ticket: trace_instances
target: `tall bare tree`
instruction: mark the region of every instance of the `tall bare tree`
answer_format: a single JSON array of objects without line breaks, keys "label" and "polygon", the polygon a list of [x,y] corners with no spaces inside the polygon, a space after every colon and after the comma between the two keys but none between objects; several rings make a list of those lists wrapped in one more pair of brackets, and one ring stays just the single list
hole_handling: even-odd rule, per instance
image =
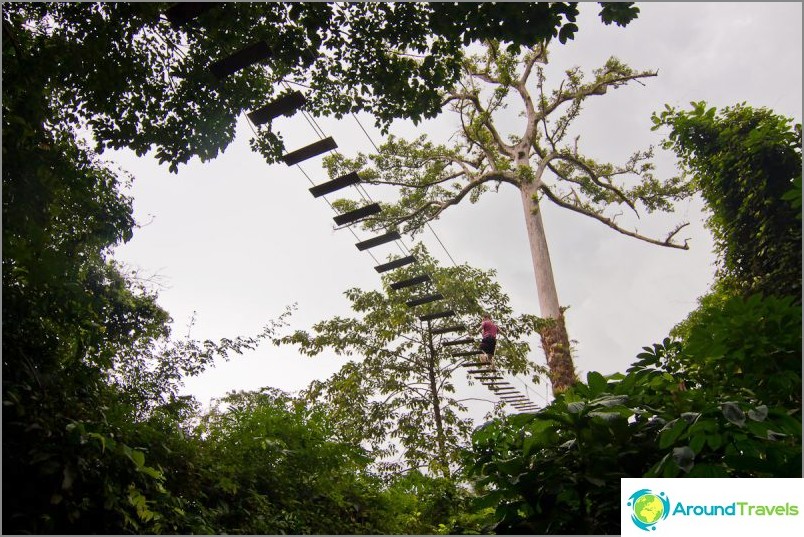
[{"label": "tall bare tree", "polygon": [[[435,145],[424,135],[410,142],[391,136],[376,154],[349,159],[337,154],[326,160],[331,176],[358,169],[366,182],[397,187],[399,198],[394,204],[386,204],[381,215],[364,222],[367,229],[396,228],[415,234],[450,207],[468,199],[475,203],[482,194],[505,183],[520,190],[537,286],[541,316],[548,320],[540,331],[554,392],[561,392],[574,382],[575,374],[563,312],[556,289],[540,205],[545,198],[558,206],[597,220],[618,232],[660,246],[685,249],[689,246],[674,239],[685,222],[672,229],[664,238],[650,237],[617,222],[617,211],[624,206],[635,212],[672,211],[673,201],[689,195],[690,187],[678,177],[661,182],[653,176],[653,148],[637,151],[623,164],[599,163],[579,152],[579,136],[570,137],[570,126],[579,115],[586,99],[657,75],[656,71],[636,71],[613,57],[593,73],[592,81],[586,82],[580,67],[570,68],[554,90],[546,86],[547,45],[541,44],[519,53],[512,53],[495,42],[486,42],[480,55],[466,55],[460,83],[444,95],[444,102],[460,119],[460,128],[451,139],[452,145]],[[518,101],[525,120],[523,131],[506,137],[499,126],[499,111]],[[354,209],[354,201],[338,200],[339,209]]]}]

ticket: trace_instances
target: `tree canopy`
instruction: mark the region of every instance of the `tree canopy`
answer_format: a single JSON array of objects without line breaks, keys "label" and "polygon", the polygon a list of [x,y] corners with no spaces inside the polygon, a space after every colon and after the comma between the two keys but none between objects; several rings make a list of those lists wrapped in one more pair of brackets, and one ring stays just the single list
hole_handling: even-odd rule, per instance
[{"label": "tree canopy", "polygon": [[[402,3],[320,3],[244,2],[210,3],[198,17],[183,24],[170,24],[166,14],[171,3],[133,3],[7,2],[3,4],[4,79],[29,90],[32,108],[38,109],[36,120],[58,129],[89,128],[98,148],[130,148],[140,155],[153,150],[159,161],[169,163],[172,171],[195,156],[208,161],[232,142],[239,113],[262,106],[281,91],[284,83],[298,83],[310,87],[310,110],[316,114],[342,114],[360,111],[370,112],[386,128],[395,117],[406,117],[416,120],[434,116],[440,109],[440,92],[457,81],[463,43],[495,37],[516,46],[527,46],[557,36],[562,43],[575,36],[577,3],[476,4]],[[256,43],[265,42],[271,54],[265,61],[220,80],[209,69],[214,62]],[[639,10],[630,3],[602,3],[600,14],[603,23],[625,25],[637,16]],[[282,155],[281,138],[266,124],[255,143],[271,163]]]}]

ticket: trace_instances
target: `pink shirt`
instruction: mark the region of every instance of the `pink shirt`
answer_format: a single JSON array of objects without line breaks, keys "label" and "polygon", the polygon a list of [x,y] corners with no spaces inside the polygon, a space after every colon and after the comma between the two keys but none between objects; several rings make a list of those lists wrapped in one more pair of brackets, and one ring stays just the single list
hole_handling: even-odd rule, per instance
[{"label": "pink shirt", "polygon": [[484,320],[481,325],[482,335],[483,338],[488,337],[492,337],[496,338],[497,333],[499,328],[490,320]]}]

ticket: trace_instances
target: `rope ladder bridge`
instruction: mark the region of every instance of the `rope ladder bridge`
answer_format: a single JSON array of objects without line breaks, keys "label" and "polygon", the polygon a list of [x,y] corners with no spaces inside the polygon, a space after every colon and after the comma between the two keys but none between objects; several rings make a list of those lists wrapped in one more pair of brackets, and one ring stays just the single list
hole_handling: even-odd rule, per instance
[{"label": "rope ladder bridge", "polygon": [[[505,404],[519,411],[538,411],[538,405],[530,399],[528,387],[521,381],[526,390],[524,394],[504,378],[501,372],[476,358],[483,355],[473,337],[463,336],[441,342],[441,347],[456,350],[449,353],[450,358],[460,360],[460,366],[466,368],[469,378],[485,386]],[[258,41],[211,64],[210,71],[219,80],[223,80],[244,68],[267,59],[272,53],[266,41]],[[263,106],[246,114],[251,124],[261,125],[281,116],[291,116],[302,110],[307,100],[299,90],[293,90],[282,95]],[[419,306],[446,301],[445,296],[437,289],[430,275],[422,272],[416,276],[390,283],[391,290],[412,289],[421,290],[422,294],[406,301],[406,306],[416,311]],[[416,266],[417,260],[404,245],[398,231],[392,230],[354,244],[359,251],[367,251],[378,246],[397,241],[404,256],[373,267],[378,274],[409,266]],[[434,335],[444,337],[448,334],[466,332],[468,328],[463,324],[449,324],[448,318],[456,316],[455,310],[446,308],[439,311],[418,315],[419,320],[427,325],[428,338],[432,343]],[[173,27],[177,29],[217,5],[211,2],[181,2],[170,7],[166,12],[166,16]],[[320,134],[321,139],[284,155],[281,160],[290,167],[338,148],[334,139]],[[359,240],[351,226],[382,211],[381,205],[368,199],[369,203],[358,208],[335,216],[333,220],[337,226],[350,229],[355,238]],[[309,190],[313,197],[319,198],[348,187],[360,188],[361,179],[356,171],[314,186]]]}]

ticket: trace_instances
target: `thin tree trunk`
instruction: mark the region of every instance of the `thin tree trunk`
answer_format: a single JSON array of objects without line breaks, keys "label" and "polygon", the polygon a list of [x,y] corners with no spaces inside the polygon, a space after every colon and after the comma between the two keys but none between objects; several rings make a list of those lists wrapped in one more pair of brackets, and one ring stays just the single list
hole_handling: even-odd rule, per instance
[{"label": "thin tree trunk", "polygon": [[427,324],[427,332],[429,355],[427,362],[427,367],[436,429],[439,457],[444,477],[449,479],[450,475],[449,465],[447,461],[443,427],[440,405],[438,395],[435,371],[435,358],[436,354],[433,342],[430,322],[428,319]]},{"label": "thin tree trunk", "polygon": [[[547,242],[537,196],[540,177],[529,182],[523,181],[520,187],[528,236],[537,286],[541,317],[555,321],[540,330],[542,345],[545,352],[554,394],[564,391],[575,382],[574,366],[570,352],[569,339],[557,294]],[[529,166],[526,158],[516,164]]]}]

